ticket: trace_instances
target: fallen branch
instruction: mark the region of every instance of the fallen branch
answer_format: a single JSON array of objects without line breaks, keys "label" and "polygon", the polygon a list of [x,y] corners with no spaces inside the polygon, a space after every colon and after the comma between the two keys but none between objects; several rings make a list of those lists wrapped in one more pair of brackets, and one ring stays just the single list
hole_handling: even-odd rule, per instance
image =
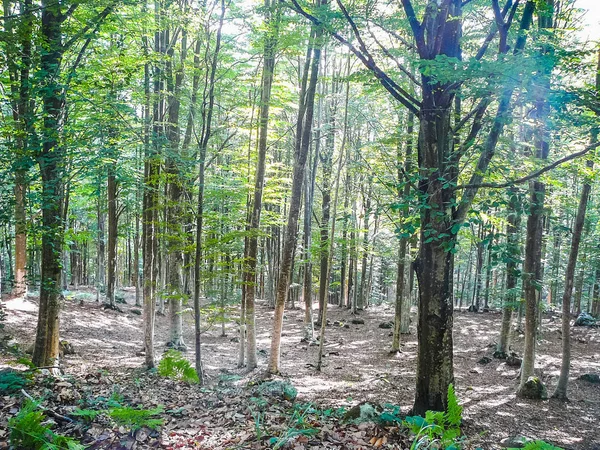
[{"label": "fallen branch", "polygon": [[70,423],[74,423],[75,421],[69,417],[60,414],[50,409],[43,406],[39,403],[30,395],[23,389],[21,389],[22,394],[28,399],[38,406],[37,407],[43,411],[48,415],[60,421]]}]

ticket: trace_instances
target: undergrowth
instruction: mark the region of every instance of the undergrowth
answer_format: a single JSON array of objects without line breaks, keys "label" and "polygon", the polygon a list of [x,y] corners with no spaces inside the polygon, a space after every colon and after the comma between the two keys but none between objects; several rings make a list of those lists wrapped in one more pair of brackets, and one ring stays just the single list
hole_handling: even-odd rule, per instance
[{"label": "undergrowth", "polygon": [[31,375],[23,372],[17,371],[10,369],[4,369],[0,371],[0,391],[8,395],[12,395],[29,385],[31,381]]},{"label": "undergrowth", "polygon": [[199,378],[195,369],[189,361],[179,351],[171,349],[164,354],[158,366],[158,372],[161,376],[178,380],[194,384],[199,383]]},{"label": "undergrowth", "polygon": [[458,399],[455,393],[453,385],[449,384],[447,399],[447,409],[445,412],[435,411],[427,411],[425,417],[417,416],[408,416],[403,423],[415,434],[411,447],[411,450],[426,448],[434,448],[457,449],[461,447],[461,432],[460,427],[462,420],[462,408],[458,403]]},{"label": "undergrowth", "polygon": [[67,437],[56,433],[47,425],[43,423],[46,419],[45,414],[38,409],[39,405],[33,401],[27,400],[18,414],[9,420],[8,425],[10,431],[9,438],[9,442],[13,448],[33,450],[82,450],[86,448],[73,438]]}]

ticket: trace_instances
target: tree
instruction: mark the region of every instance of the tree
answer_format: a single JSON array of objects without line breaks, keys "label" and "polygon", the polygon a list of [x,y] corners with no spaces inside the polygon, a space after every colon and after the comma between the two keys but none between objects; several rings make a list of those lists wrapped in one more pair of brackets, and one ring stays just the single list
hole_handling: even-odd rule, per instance
[{"label": "tree", "polygon": [[244,275],[245,287],[245,319],[247,335],[247,366],[250,371],[257,367],[256,350],[255,317],[255,293],[258,239],[262,206],[263,189],[265,180],[265,172],[270,103],[271,99],[271,91],[274,75],[276,50],[278,37],[280,14],[278,5],[272,0],[265,0],[264,6],[265,10],[265,26],[267,30],[264,35],[263,62],[260,101],[258,141],[258,156],[256,169],[254,193],[248,230],[249,234],[246,240],[246,259]]},{"label": "tree", "polygon": [[305,168],[311,139],[314,110],[314,102],[321,55],[323,32],[322,26],[317,25],[310,35],[314,38],[308,43],[312,48],[312,54],[310,60],[310,67],[305,99],[301,100],[302,114],[298,113],[298,120],[303,120],[300,144],[295,148],[291,195],[280,267],[278,278],[275,302],[275,310],[271,343],[271,349],[268,366],[268,372],[277,374],[280,370],[280,356],[281,336],[283,324],[283,316],[290,278],[293,253],[296,246],[297,226],[300,210],[303,184],[305,176]]},{"label": "tree", "polygon": [[[61,291],[62,247],[63,249],[65,198],[65,171],[67,159],[66,150],[60,135],[65,118],[65,92],[60,81],[62,60],[65,52],[82,36],[90,30],[96,31],[99,25],[112,11],[113,5],[106,6],[86,27],[64,42],[62,24],[77,9],[78,3],[64,13],[62,5],[48,0],[42,0],[42,7],[40,32],[46,47],[40,59],[40,75],[44,75],[42,84],[38,87],[41,99],[43,115],[43,123],[41,127],[41,146],[35,154],[42,178],[42,222],[44,230],[42,237],[42,268],[40,292],[40,302],[34,351],[32,360],[37,366],[56,365],[59,355],[59,318]],[[92,38],[88,38],[79,51],[80,56],[84,53]],[[78,56],[71,68],[72,74],[82,57]]]},{"label": "tree", "polygon": [[[355,22],[344,5],[338,0],[337,4],[358,43],[358,48],[336,31],[329,32],[352,51],[397,101],[414,113],[419,119],[419,137],[418,154],[420,178],[419,183],[421,226],[419,252],[415,264],[419,287],[419,306],[417,374],[417,384],[413,414],[423,414],[428,410],[444,410],[446,403],[448,385],[453,382],[452,301],[453,256],[458,231],[467,214],[492,159],[501,133],[504,127],[515,85],[510,81],[502,90],[496,115],[468,184],[464,187],[462,198],[457,198],[458,163],[482,128],[482,117],[492,102],[489,96],[481,100],[459,123],[463,126],[472,118],[470,131],[462,146],[454,146],[451,121],[455,95],[464,81],[436,75],[435,70],[421,72],[421,98],[417,99],[379,67],[369,50]],[[463,5],[460,0],[429,1],[420,19],[410,0],[402,0],[402,7],[411,29],[414,46],[422,64],[433,64],[444,60],[447,64],[446,69],[451,71],[462,58],[462,22],[456,19],[462,16]],[[478,61],[483,57],[493,37],[499,35],[499,55],[508,53],[507,38],[517,7],[509,1],[502,11],[497,1],[493,1],[494,24],[487,39],[473,58]],[[521,19],[521,31],[529,30],[536,2],[528,1]],[[294,8],[314,23],[322,26],[323,20],[306,12],[297,1],[293,0]],[[514,46],[514,55],[520,54],[526,42],[526,35],[521,32]]]}]

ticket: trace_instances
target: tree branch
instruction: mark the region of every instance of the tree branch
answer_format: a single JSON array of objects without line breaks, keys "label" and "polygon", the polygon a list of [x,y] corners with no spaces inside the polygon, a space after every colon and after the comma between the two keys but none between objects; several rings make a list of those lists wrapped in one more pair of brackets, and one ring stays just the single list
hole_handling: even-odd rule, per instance
[{"label": "tree branch", "polygon": [[[379,80],[385,89],[397,100],[412,112],[418,115],[418,110],[420,103],[405,91],[377,66],[370,56],[364,54],[353,45],[345,38],[333,30],[327,29],[328,33],[354,53],[367,68],[370,69]],[[307,12],[298,4],[297,0],[291,0],[293,7],[285,3],[285,0],[278,0],[293,10],[305,17],[317,26],[325,28],[325,24],[321,20]]]},{"label": "tree branch", "polygon": [[565,163],[573,160],[585,155],[592,150],[600,147],[600,142],[592,144],[590,144],[582,150],[569,155],[562,158],[549,165],[546,166],[528,175],[518,179],[503,183],[487,183],[475,184],[459,185],[454,188],[455,190],[466,189],[470,189],[489,188],[494,189],[511,187],[520,184],[522,184],[533,179],[537,178],[547,172]]},{"label": "tree branch", "polygon": [[101,23],[113,10],[117,4],[116,0],[110,5],[106,7],[92,20],[62,46],[63,51],[68,49],[83,36],[92,28],[96,29]]}]

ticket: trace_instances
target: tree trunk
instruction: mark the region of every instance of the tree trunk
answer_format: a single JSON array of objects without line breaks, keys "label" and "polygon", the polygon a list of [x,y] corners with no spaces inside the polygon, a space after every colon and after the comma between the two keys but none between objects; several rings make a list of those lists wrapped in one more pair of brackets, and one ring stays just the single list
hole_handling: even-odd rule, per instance
[{"label": "tree trunk", "polygon": [[503,359],[507,357],[510,346],[510,337],[512,318],[517,300],[517,285],[519,276],[518,265],[520,257],[520,252],[519,233],[521,217],[519,195],[516,189],[511,189],[509,192],[509,199],[507,217],[507,252],[506,275],[506,293],[503,307],[501,331],[499,343],[496,349],[496,356]]},{"label": "tree trunk", "polygon": [[117,232],[118,228],[117,207],[117,184],[115,171],[116,159],[115,155],[111,153],[111,161],[108,166],[107,191],[108,217],[107,264],[107,274],[106,278],[107,282],[106,295],[108,303],[111,307],[115,307],[115,288],[116,282],[117,250]]},{"label": "tree trunk", "polygon": [[[169,51],[165,46],[161,49],[166,55],[165,68],[167,113],[166,135],[169,146],[169,151],[165,166],[165,171],[167,178],[166,236],[167,258],[165,286],[169,300],[170,314],[170,339],[167,346],[179,350],[188,349],[183,339],[183,324],[182,307],[185,294],[183,290],[183,255],[182,242],[185,242],[182,231],[182,224],[184,217],[181,206],[184,181],[180,166],[183,155],[179,148],[181,136],[179,121],[181,103],[180,98],[184,77],[184,71],[187,53],[187,29],[181,30],[180,59],[178,65],[173,58],[173,46],[169,46]],[[187,7],[183,8],[182,14],[187,14]],[[168,27],[164,32],[168,36],[170,31]],[[176,70],[172,67],[177,64]]]},{"label": "tree trunk", "polygon": [[14,189],[15,197],[15,263],[14,278],[13,295],[20,296],[25,294],[27,285],[26,280],[27,252],[26,244],[27,240],[26,203],[26,172],[23,170],[17,170],[15,173],[15,185]]},{"label": "tree trunk", "polygon": [[[560,377],[552,397],[567,400],[567,390],[570,367],[570,317],[571,298],[573,290],[574,278],[579,248],[581,240],[587,206],[591,190],[591,185],[588,180],[583,186],[573,229],[570,253],[565,274],[565,283],[562,301],[562,358]],[[597,89],[600,89],[600,55],[597,80]],[[594,130],[592,138],[592,143],[596,142],[598,138],[598,131]],[[588,159],[587,166],[590,170],[593,168],[593,161]]]},{"label": "tree trunk", "polygon": [[202,123],[202,131],[199,143],[198,195],[197,200],[196,241],[194,272],[194,323],[195,345],[195,368],[201,383],[203,383],[204,375],[201,352],[201,330],[200,301],[202,286],[201,270],[203,255],[203,233],[206,157],[208,144],[212,134],[212,121],[215,97],[214,93],[216,73],[218,65],[223,23],[225,12],[225,1],[220,0],[220,14],[214,49],[210,59],[209,69],[208,90],[203,100],[201,111]]},{"label": "tree trunk", "polygon": [[42,237],[42,266],[38,320],[34,350],[32,361],[36,366],[56,366],[59,358],[59,317],[61,293],[61,261],[63,242],[64,173],[65,151],[58,140],[62,124],[64,101],[59,73],[63,52],[61,23],[62,13],[60,4],[49,0],[42,0],[41,34],[45,44],[45,51],[42,55],[40,71],[53,76],[45,76],[41,91],[43,119],[42,139],[43,145],[37,157],[42,179],[42,223],[44,230]]},{"label": "tree trunk", "polygon": [[366,193],[363,193],[364,215],[362,259],[361,266],[361,275],[360,294],[358,297],[357,306],[357,310],[361,310],[367,307],[368,299],[368,287],[367,270],[369,251],[369,218],[371,211],[371,199],[372,187],[371,178],[369,175],[368,185],[368,189]]},{"label": "tree trunk", "polygon": [[[524,349],[520,383],[517,393],[519,396],[528,378],[534,375],[536,335],[538,310],[541,298],[543,265],[542,260],[544,203],[546,187],[544,183],[538,180],[530,182],[530,211],[527,223],[527,239],[524,266],[524,276],[523,281],[525,301],[525,332]],[[550,64],[538,69],[538,75],[534,116],[536,120],[535,157],[544,160],[548,158],[550,137],[547,124],[550,108],[547,96],[550,89],[549,75],[552,69]],[[553,0],[545,0],[547,8],[541,8],[539,12],[539,27],[543,29],[551,29],[554,15]],[[550,51],[545,47],[543,52]]]},{"label": "tree trunk", "polygon": [[246,255],[245,272],[243,276],[245,281],[245,320],[247,335],[247,368],[252,371],[257,367],[255,317],[255,296],[258,241],[265,177],[267,144],[271,91],[274,75],[276,45],[277,47],[279,19],[279,9],[272,11],[277,5],[274,0],[265,0],[264,5],[266,15],[264,20],[267,31],[264,37],[263,62],[259,119],[258,144],[258,155],[255,179],[254,195],[248,233]]},{"label": "tree trunk", "polygon": [[318,27],[314,33],[314,40],[308,44],[313,46],[313,55],[311,61],[310,75],[306,93],[306,109],[302,133],[301,143],[297,152],[295,152],[294,159],[292,186],[288,216],[276,292],[275,305],[270,357],[268,367],[268,373],[279,373],[280,367],[280,353],[283,318],[286,296],[288,291],[292,259],[297,235],[297,226],[300,209],[302,193],[302,186],[305,176],[305,169],[312,133],[312,125],[314,113],[314,102],[321,55],[321,41],[323,33],[322,27]]},{"label": "tree trunk", "polygon": [[[406,293],[406,268],[407,252],[409,233],[402,232],[399,242],[395,305],[394,328],[392,344],[392,352],[400,352],[400,337],[401,333],[408,333],[408,329],[410,321],[410,293]],[[400,145],[398,148],[398,171],[397,175],[398,179],[398,201],[401,206],[400,211],[401,220],[407,220],[410,212],[409,206],[410,182],[404,178],[411,174],[412,168],[412,136],[414,132],[414,114],[409,112],[407,124],[407,129],[406,146],[403,158],[401,158]],[[404,165],[404,174],[401,168],[402,160]]]}]

